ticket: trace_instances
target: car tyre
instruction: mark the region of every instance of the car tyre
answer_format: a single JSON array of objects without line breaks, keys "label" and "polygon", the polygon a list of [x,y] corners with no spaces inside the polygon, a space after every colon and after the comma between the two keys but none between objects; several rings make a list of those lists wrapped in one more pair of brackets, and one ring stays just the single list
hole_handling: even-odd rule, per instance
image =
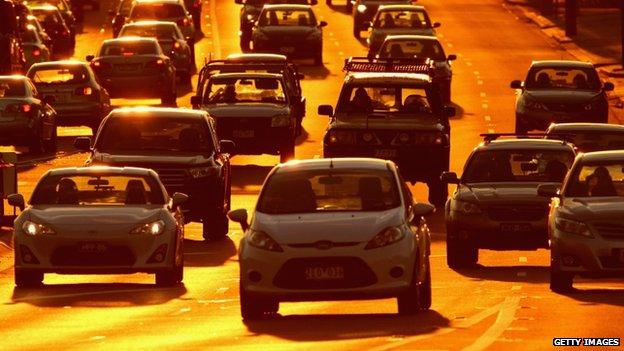
[{"label": "car tyre", "polygon": [[155,281],[157,286],[162,287],[169,287],[174,286],[179,284],[183,281],[183,277],[184,265],[182,264],[169,269],[165,269],[155,273]]},{"label": "car tyre", "polygon": [[559,293],[564,293],[569,292],[573,290],[573,281],[574,275],[570,273],[566,272],[562,272],[553,267],[554,259],[551,259],[550,278],[550,287],[551,291]]},{"label": "car tyre", "polygon": [[180,71],[178,74],[181,83],[186,85],[191,84],[192,73],[191,72],[191,68],[189,65],[189,70],[187,71]]},{"label": "car tyre", "polygon": [[258,298],[250,296],[243,287],[241,282],[239,286],[240,306],[242,319],[248,321],[262,318],[266,314],[276,314],[279,310],[279,301],[275,299],[265,298]]},{"label": "car tyre", "polygon": [[472,243],[466,240],[451,239],[447,238],[446,248],[447,256],[447,263],[450,268],[457,269],[468,268],[474,266],[478,260],[478,248]]},{"label": "car tyre", "polygon": [[175,106],[176,102],[176,94],[175,87],[173,90],[165,94],[161,97],[161,103],[162,105],[166,105]]},{"label": "car tyre", "polygon": [[428,197],[429,202],[435,206],[439,208],[444,206],[447,200],[448,196],[448,185],[440,180],[438,177],[435,177],[427,182],[429,192]]},{"label": "car tyre", "polygon": [[288,144],[289,145],[283,146],[280,150],[280,163],[284,163],[290,160],[295,158],[295,150],[294,139],[293,141]]},{"label": "car tyre", "polygon": [[443,93],[443,99],[444,103],[449,104],[452,102],[451,97],[451,81],[449,81],[444,84],[442,95]]},{"label": "car tyre", "polygon": [[516,116],[515,123],[515,133],[518,134],[525,134],[528,132],[528,128],[527,127],[518,116]]},{"label": "car tyre", "polygon": [[425,276],[425,280],[419,285],[418,290],[418,296],[419,300],[418,302],[420,310],[429,310],[431,306],[432,302],[432,298],[431,275],[431,270],[430,265],[429,256],[427,256],[426,261]]},{"label": "car tyre", "polygon": [[45,150],[46,153],[55,153],[57,150],[57,128],[53,126],[53,130],[52,135],[50,139],[44,142],[43,146]]},{"label": "car tyre", "polygon": [[314,65],[317,66],[323,66],[323,54],[322,49],[317,53],[315,54],[314,59]]},{"label": "car tyre", "polygon": [[24,271],[19,269],[15,269],[14,274],[14,282],[17,287],[32,287],[39,286],[43,283],[44,275],[42,272]]},{"label": "car tyre", "polygon": [[30,154],[37,155],[42,154],[44,150],[44,143],[41,136],[41,132],[40,131],[35,134],[35,135],[28,145],[28,150]]},{"label": "car tyre", "polygon": [[420,286],[417,281],[418,271],[418,264],[415,264],[410,285],[406,291],[400,294],[397,298],[397,303],[398,311],[399,315],[414,315],[420,311],[420,305],[421,301],[420,294]]}]

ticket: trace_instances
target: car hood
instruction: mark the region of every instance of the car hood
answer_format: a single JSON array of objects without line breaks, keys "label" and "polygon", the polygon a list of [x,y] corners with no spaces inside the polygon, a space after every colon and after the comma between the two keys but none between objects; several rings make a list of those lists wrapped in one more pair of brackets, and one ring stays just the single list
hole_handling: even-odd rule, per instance
[{"label": "car hood", "polygon": [[91,161],[96,165],[101,164],[124,166],[158,165],[172,165],[170,166],[181,165],[185,166],[192,165],[201,165],[210,162],[211,158],[205,155],[191,155],[187,156],[177,155],[145,155],[147,154],[137,155],[113,154],[99,152],[95,151]]},{"label": "car hood", "polygon": [[430,131],[443,131],[443,126],[439,123],[438,119],[432,116],[428,116],[416,118],[391,118],[390,120],[385,118],[368,118],[356,116],[350,116],[336,119],[333,126],[334,128],[345,129],[365,129],[368,125],[368,129],[379,130],[402,130],[406,129]]},{"label": "car hood", "polygon": [[284,105],[265,103],[237,103],[227,104],[219,104],[207,105],[205,109],[212,116],[217,118],[222,117],[272,117],[278,115],[290,113],[288,105]]},{"label": "car hood", "polygon": [[288,40],[288,37],[292,39],[297,38],[304,38],[314,32],[319,30],[315,27],[308,27],[304,26],[298,27],[271,26],[266,26],[258,31],[262,33],[269,37],[280,37],[281,40]]},{"label": "car hood", "polygon": [[587,102],[601,95],[601,92],[591,91],[560,90],[526,90],[525,95],[532,100],[544,103],[580,103]]},{"label": "car hood", "polygon": [[471,184],[468,186],[464,184],[458,187],[457,199],[460,200],[479,203],[503,204],[511,202],[515,204],[521,203],[528,204],[544,204],[548,202],[548,199],[537,194],[537,188],[541,183],[498,183],[494,184]]},{"label": "car hood", "polygon": [[320,241],[330,241],[335,243],[356,242],[367,242],[382,230],[388,227],[401,225],[402,221],[402,213],[400,208],[379,212],[335,212],[300,214],[272,215],[256,212],[252,224],[252,229],[263,231],[267,233],[280,244],[297,244],[314,243]]},{"label": "car hood", "polygon": [[608,219],[613,219],[622,220],[624,217],[624,197],[604,197],[592,198],[584,197],[582,198],[565,198],[562,203],[562,205],[559,209],[560,214],[565,217],[575,219],[581,221]]}]

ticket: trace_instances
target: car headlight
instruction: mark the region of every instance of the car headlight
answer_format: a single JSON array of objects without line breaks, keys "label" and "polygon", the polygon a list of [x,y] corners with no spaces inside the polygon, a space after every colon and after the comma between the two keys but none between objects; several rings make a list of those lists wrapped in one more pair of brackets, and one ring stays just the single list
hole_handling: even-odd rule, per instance
[{"label": "car headlight", "polygon": [[546,106],[542,103],[530,100],[525,100],[525,105],[528,109],[535,110],[546,110]]},{"label": "car headlight", "polygon": [[585,223],[573,220],[557,217],[555,220],[555,225],[557,229],[562,231],[568,233],[579,235],[587,237],[592,238],[593,236],[590,229]]},{"label": "car headlight", "polygon": [[399,227],[390,227],[383,230],[372,238],[365,247],[366,250],[378,248],[387,246],[397,242],[403,239],[405,235]]},{"label": "car headlight", "polygon": [[329,144],[355,144],[356,142],[356,136],[355,132],[349,131],[344,131],[332,130],[334,131],[330,131],[327,140]]},{"label": "car headlight", "polygon": [[361,13],[364,13],[366,11],[367,7],[365,5],[361,4],[357,6],[357,11]]},{"label": "car headlight", "polygon": [[456,200],[455,203],[454,209],[464,214],[477,214],[482,213],[480,207],[476,204],[469,202],[460,200]]},{"label": "car headlight", "polygon": [[271,127],[286,127],[290,126],[290,116],[288,115],[276,115],[278,116],[273,116],[271,120]]},{"label": "car headlight", "polygon": [[149,223],[142,224],[132,230],[129,234],[148,235],[159,235],[163,233],[165,228],[165,224],[163,220],[158,220],[153,222]]},{"label": "car headlight", "polygon": [[283,252],[283,250],[279,244],[265,232],[252,229],[247,233],[247,242],[252,246],[261,249],[269,251],[278,252]]},{"label": "car headlight", "polygon": [[28,220],[23,223],[22,228],[25,234],[32,236],[47,235],[52,235],[56,234],[54,230],[53,230],[49,227],[43,224],[39,224]]},{"label": "car headlight", "polygon": [[212,176],[216,169],[212,167],[195,167],[197,168],[193,168],[189,169],[189,173],[193,179],[208,177]]}]

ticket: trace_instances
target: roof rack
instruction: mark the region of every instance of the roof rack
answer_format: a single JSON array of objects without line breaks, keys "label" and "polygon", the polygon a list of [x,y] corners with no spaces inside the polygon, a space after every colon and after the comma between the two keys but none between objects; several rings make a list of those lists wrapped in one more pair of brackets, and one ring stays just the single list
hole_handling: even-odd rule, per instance
[{"label": "roof rack", "polygon": [[433,61],[429,58],[379,58],[357,57],[350,57],[345,59],[343,70],[349,72],[360,72],[413,73],[427,74],[431,76],[434,74],[434,70]]},{"label": "roof rack", "polygon": [[571,138],[575,134],[565,133],[547,133],[542,133],[484,133],[480,134],[480,135],[486,143],[496,140],[502,137],[515,137],[519,139],[534,139],[538,138],[545,139],[560,139],[564,143],[569,142]]}]

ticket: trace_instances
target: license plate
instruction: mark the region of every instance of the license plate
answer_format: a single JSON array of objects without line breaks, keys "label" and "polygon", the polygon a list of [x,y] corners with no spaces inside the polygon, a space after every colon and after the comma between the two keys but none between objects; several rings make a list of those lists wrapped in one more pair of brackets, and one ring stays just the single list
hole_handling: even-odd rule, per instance
[{"label": "license plate", "polygon": [[82,253],[103,253],[107,252],[108,247],[107,247],[106,243],[98,242],[82,242],[78,244],[78,251]]},{"label": "license plate", "polygon": [[118,66],[118,69],[121,71],[132,71],[136,70],[141,66],[137,64],[133,64],[131,65],[122,65]]},{"label": "license plate", "polygon": [[295,48],[293,47],[283,47],[279,50],[283,53],[293,53],[295,50]]},{"label": "license plate", "polygon": [[305,269],[305,280],[339,280],[344,279],[344,267],[340,266],[330,266],[328,267],[309,267]]},{"label": "license plate", "polygon": [[233,132],[233,136],[237,138],[253,138],[255,133],[254,134],[254,130],[234,130]]},{"label": "license plate", "polygon": [[527,223],[504,223],[500,225],[500,228],[502,232],[528,232],[532,230],[532,225]]},{"label": "license plate", "polygon": [[395,158],[397,154],[397,150],[393,149],[376,149],[375,152],[375,156],[376,158],[387,159]]}]

